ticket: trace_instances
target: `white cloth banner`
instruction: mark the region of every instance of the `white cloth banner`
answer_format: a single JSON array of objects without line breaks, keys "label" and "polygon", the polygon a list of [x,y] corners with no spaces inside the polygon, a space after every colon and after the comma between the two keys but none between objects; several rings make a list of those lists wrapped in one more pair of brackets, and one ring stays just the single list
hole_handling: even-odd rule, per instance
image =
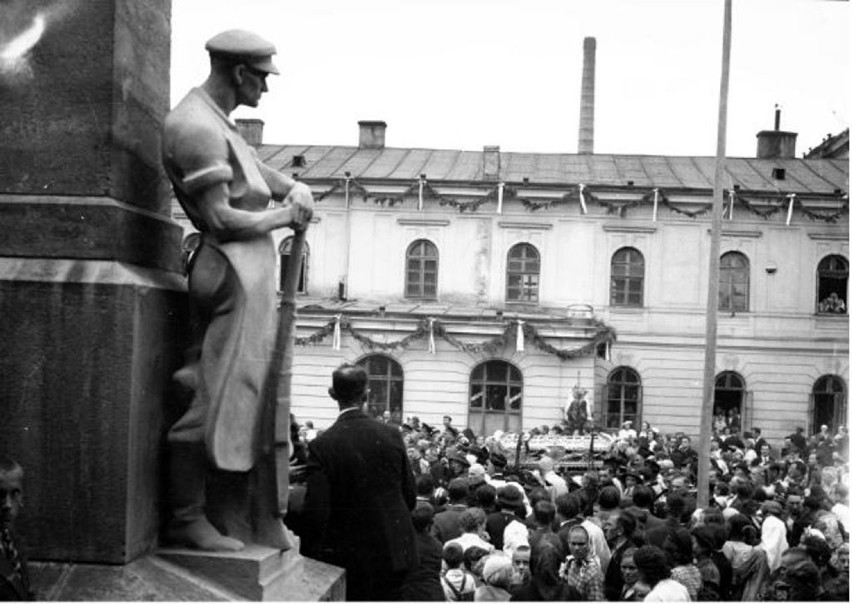
[{"label": "white cloth banner", "polygon": [[657,221],[658,206],[659,198],[659,189],[655,187],[654,191],[653,212],[653,222]]},{"label": "white cloth banner", "polygon": [[521,320],[517,320],[516,345],[516,349],[519,353],[524,351],[524,335],[523,326],[525,322]]},{"label": "white cloth banner", "polygon": [[341,328],[340,324],[342,315],[338,314],[334,316],[335,320],[333,335],[333,339],[332,346],[334,350],[341,350]]},{"label": "white cloth banner", "polygon": [[793,213],[793,209],[796,196],[796,193],[786,195],[789,199],[789,203],[787,216],[786,220],[786,224],[788,227],[791,223]]},{"label": "white cloth banner", "polygon": [[579,197],[581,208],[583,214],[587,214],[587,208],[584,194],[585,184],[579,184],[578,187],[579,193]]}]

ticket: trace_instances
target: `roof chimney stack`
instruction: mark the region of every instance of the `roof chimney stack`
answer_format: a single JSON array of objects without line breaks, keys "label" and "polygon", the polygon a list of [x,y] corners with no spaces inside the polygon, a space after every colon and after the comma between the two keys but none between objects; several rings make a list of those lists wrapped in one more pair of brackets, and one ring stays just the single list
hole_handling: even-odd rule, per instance
[{"label": "roof chimney stack", "polygon": [[584,54],[582,81],[578,149],[578,154],[592,154],[594,143],[594,108],[596,41],[595,37],[586,37],[583,44]]},{"label": "roof chimney stack", "polygon": [[757,134],[758,143],[757,150],[757,159],[791,159],[795,158],[795,147],[798,134],[794,132],[789,132],[780,130],[780,126],[781,110],[777,103],[775,106],[775,117],[774,130],[770,131],[764,130]]},{"label": "roof chimney stack", "polygon": [[483,146],[483,179],[491,181],[496,181],[500,179],[501,167],[501,161],[500,146]]},{"label": "roof chimney stack", "polygon": [[359,121],[359,148],[366,149],[383,149],[385,146],[385,134],[387,126],[386,122],[382,121]]},{"label": "roof chimney stack", "polygon": [[238,131],[249,146],[258,147],[263,144],[263,137],[264,121],[260,119],[248,118],[241,118],[236,120]]}]

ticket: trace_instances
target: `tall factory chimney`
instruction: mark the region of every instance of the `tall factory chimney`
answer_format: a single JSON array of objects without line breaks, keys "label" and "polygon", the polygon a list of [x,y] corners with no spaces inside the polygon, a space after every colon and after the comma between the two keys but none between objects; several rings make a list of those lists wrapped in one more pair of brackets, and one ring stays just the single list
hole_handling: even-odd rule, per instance
[{"label": "tall factory chimney", "polygon": [[581,97],[578,149],[578,154],[592,154],[594,145],[594,102],[596,41],[595,37],[586,37],[583,44],[584,54]]}]

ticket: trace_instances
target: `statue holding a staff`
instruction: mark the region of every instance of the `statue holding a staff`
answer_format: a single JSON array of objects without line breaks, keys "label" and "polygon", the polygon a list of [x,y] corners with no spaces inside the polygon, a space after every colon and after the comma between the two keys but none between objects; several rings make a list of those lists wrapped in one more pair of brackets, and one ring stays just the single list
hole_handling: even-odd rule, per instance
[{"label": "statue holding a staff", "polygon": [[[277,255],[272,236],[274,229],[292,227],[299,245],[312,214],[313,200],[310,189],[262,163],[228,116],[239,105],[256,107],[267,88],[267,76],[279,73],[272,60],[275,46],[254,33],[231,29],[207,41],[211,70],[206,82],[191,91],[166,117],[163,136],[163,163],[183,210],[201,235],[201,243],[190,261],[188,281],[193,340],[184,366],[175,373],[174,379],[192,397],[188,410],[169,430],[171,519],[165,537],[174,544],[206,550],[240,550],[246,540],[283,549],[290,547],[288,533],[281,520],[282,507],[286,510],[286,467],[275,470],[275,461],[287,446],[289,411],[289,366],[292,342],[292,307],[277,323],[275,273]],[[211,467],[237,478],[240,489],[228,488],[220,520],[211,523],[206,508],[207,470]],[[294,240],[293,259],[301,256]]]}]

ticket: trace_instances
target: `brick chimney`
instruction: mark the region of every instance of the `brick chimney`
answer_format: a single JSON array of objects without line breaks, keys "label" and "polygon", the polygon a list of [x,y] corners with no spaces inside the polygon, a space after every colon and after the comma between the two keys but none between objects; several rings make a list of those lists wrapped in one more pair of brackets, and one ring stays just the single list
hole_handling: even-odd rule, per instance
[{"label": "brick chimney", "polygon": [[776,104],[775,113],[775,129],[771,131],[765,130],[758,133],[757,159],[791,159],[795,158],[795,150],[797,133],[784,131],[780,131],[780,116],[781,112],[780,108]]},{"label": "brick chimney", "polygon": [[596,41],[595,37],[585,37],[583,46],[584,54],[582,81],[578,148],[578,154],[592,154],[594,143],[594,111],[595,75]]},{"label": "brick chimney", "polygon": [[385,136],[387,125],[385,121],[359,121],[359,148],[368,149],[383,149],[385,145]]},{"label": "brick chimney", "polygon": [[260,119],[237,119],[236,122],[239,133],[250,146],[257,147],[263,143],[263,135],[264,121]]},{"label": "brick chimney", "polygon": [[495,181],[499,180],[501,171],[500,148],[499,146],[483,146],[483,176],[485,180],[491,180]]}]

